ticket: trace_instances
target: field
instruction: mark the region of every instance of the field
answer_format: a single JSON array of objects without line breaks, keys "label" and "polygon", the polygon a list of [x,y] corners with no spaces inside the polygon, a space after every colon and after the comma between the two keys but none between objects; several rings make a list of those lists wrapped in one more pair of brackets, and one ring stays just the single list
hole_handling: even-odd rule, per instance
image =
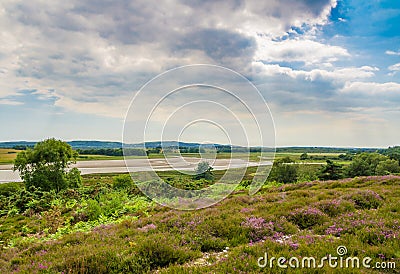
[{"label": "field", "polygon": [[[286,157],[290,157],[297,161],[301,162],[310,163],[323,163],[326,161],[323,159],[330,159],[339,160],[338,157],[341,153],[309,153],[310,158],[306,160],[301,161],[299,156],[303,153],[292,152],[292,153],[275,153],[275,159],[278,159]],[[249,154],[241,153],[235,153],[231,155],[231,153],[224,152],[216,154],[216,158],[221,159],[239,158],[243,158],[248,156],[250,161],[259,161],[261,154],[257,152],[253,152]],[[17,154],[21,150],[10,149],[6,149],[0,148],[0,164],[12,164]],[[82,154],[78,156],[77,160],[80,161],[103,160],[121,160],[125,157],[121,156],[91,155]],[[128,156],[127,159],[143,159],[148,158],[153,159],[162,158],[165,156],[162,154],[150,154],[147,156]],[[201,157],[201,155],[196,153],[182,153],[181,155],[184,157]],[[339,163],[347,164],[349,161],[341,161],[340,159]]]},{"label": "field", "polygon": [[14,149],[6,149],[0,148],[0,164],[8,164],[12,163],[16,156],[19,151]]},{"label": "field", "polygon": [[[400,265],[400,234],[400,177],[395,175],[363,177],[333,181],[314,181],[283,185],[272,182],[267,183],[256,196],[248,196],[246,184],[240,185],[232,196],[209,208],[195,211],[176,211],[157,205],[142,196],[127,175],[104,174],[84,176],[84,186],[76,190],[50,195],[37,191],[24,197],[21,193],[22,184],[0,184],[0,197],[6,195],[8,199],[0,199],[0,243],[2,250],[0,257],[0,273],[7,273],[224,273],[258,273],[262,271],[278,273],[337,273],[326,263],[323,269],[283,269],[274,264],[273,269],[259,267],[256,262],[267,252],[269,257],[297,257],[312,256],[319,259],[329,254],[337,256],[337,246],[346,246],[347,253],[344,257],[371,257],[371,266],[383,261],[390,268]],[[159,172],[163,178],[178,182],[178,173],[172,172]],[[359,269],[343,268],[339,273],[360,273]],[[243,182],[253,177],[254,168],[248,170]],[[380,271],[364,268],[361,273],[376,273]],[[385,273],[398,273],[394,268]],[[192,181],[188,175],[184,180]]]}]

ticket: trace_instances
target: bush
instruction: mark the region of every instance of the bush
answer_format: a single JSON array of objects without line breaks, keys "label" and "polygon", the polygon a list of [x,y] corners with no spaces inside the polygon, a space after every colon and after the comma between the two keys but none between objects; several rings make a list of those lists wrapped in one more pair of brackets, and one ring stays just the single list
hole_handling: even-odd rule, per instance
[{"label": "bush", "polygon": [[184,247],[180,246],[177,240],[171,235],[159,234],[155,235],[149,235],[139,243],[137,245],[135,248],[136,258],[146,260],[152,270],[159,267],[165,267],[172,264],[182,264],[197,257],[198,257],[199,253]]},{"label": "bush", "polygon": [[133,181],[130,175],[131,174],[120,174],[122,175],[115,176],[113,182],[113,188],[118,189],[127,189],[132,187]]},{"label": "bush", "polygon": [[247,217],[241,224],[241,226],[247,230],[248,236],[251,242],[257,242],[264,239],[268,236],[272,235],[274,228],[274,223],[272,222],[266,222],[264,218],[258,217],[260,218],[254,217]]},{"label": "bush", "polygon": [[91,220],[97,220],[100,216],[102,214],[102,210],[99,204],[96,200],[90,199],[88,200],[87,201],[87,206],[86,213],[90,221]]},{"label": "bush", "polygon": [[18,192],[21,188],[21,183],[4,183],[0,184],[0,195],[7,197],[8,197]]},{"label": "bush", "polygon": [[375,209],[379,207],[382,203],[383,199],[380,195],[373,191],[369,190],[362,190],[364,191],[359,191],[353,194],[345,196],[346,199],[353,201],[357,209]]},{"label": "bush", "polygon": [[228,245],[226,240],[220,239],[222,238],[211,237],[210,238],[206,238],[201,241],[201,246],[200,248],[202,252],[216,251],[219,252],[225,249],[226,246]]},{"label": "bush", "polygon": [[292,222],[296,224],[299,228],[304,229],[317,225],[323,224],[327,219],[327,215],[318,209],[317,208],[309,207],[310,208],[302,209],[298,209],[288,215],[287,219]]},{"label": "bush", "polygon": [[349,202],[348,201],[333,199],[335,200],[327,200],[321,201],[315,204],[316,207],[326,214],[331,217],[334,217],[343,213],[346,212],[354,210],[354,206]]}]

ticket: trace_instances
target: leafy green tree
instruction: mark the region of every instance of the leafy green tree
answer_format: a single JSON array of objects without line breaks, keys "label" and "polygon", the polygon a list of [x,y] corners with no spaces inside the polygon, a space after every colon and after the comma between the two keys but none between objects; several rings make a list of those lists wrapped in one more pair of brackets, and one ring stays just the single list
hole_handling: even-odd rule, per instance
[{"label": "leafy green tree", "polygon": [[196,176],[195,174],[195,179],[199,179],[203,178],[207,180],[213,180],[214,178],[214,176],[212,172],[213,168],[211,167],[207,161],[202,161],[200,162],[199,162],[197,167],[195,170]]},{"label": "leafy green tree", "polygon": [[397,160],[400,166],[400,146],[395,146],[393,147],[389,147],[389,148],[384,150],[383,153],[385,155],[389,156],[391,160],[392,159]]},{"label": "leafy green tree", "polygon": [[43,141],[36,144],[33,149],[28,149],[19,153],[14,163],[14,169],[19,171],[27,189],[34,186],[44,191],[54,190],[57,192],[63,189],[79,187],[81,184],[80,170],[73,168],[69,171],[67,171],[71,163],[75,163],[78,153],[72,149],[70,145],[65,142],[52,138]]},{"label": "leafy green tree", "polygon": [[300,155],[300,160],[307,160],[309,158],[307,153],[304,153]]},{"label": "leafy green tree", "polygon": [[326,165],[322,166],[318,173],[318,178],[322,180],[337,180],[343,178],[343,174],[342,165],[335,163],[334,162],[330,160],[326,160]]},{"label": "leafy green tree", "polygon": [[281,183],[293,183],[297,181],[298,175],[298,165],[289,157],[284,157],[286,158],[279,159],[274,162],[274,165],[271,171],[270,178],[272,180],[274,180]]},{"label": "leafy green tree", "polygon": [[376,169],[379,163],[388,159],[388,157],[380,154],[378,153],[362,153],[354,156],[352,161],[348,167],[346,172],[349,177],[363,176],[367,176],[376,175]]},{"label": "leafy green tree", "polygon": [[376,170],[376,175],[386,175],[394,173],[399,173],[400,171],[400,167],[398,161],[393,159],[388,159],[384,161],[382,161],[377,165]]}]

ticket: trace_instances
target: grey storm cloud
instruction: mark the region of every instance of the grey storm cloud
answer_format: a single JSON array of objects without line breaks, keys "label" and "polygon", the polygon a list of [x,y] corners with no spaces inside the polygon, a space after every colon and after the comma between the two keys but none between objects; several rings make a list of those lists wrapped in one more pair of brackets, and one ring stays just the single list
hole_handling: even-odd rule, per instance
[{"label": "grey storm cloud", "polygon": [[255,39],[232,31],[213,29],[200,29],[182,36],[177,43],[176,50],[194,49],[203,51],[214,60],[218,63],[223,63],[223,59],[240,57],[247,60],[247,62],[251,62],[251,61],[256,49],[256,44]]},{"label": "grey storm cloud", "polygon": [[[8,77],[15,82],[14,90],[20,90],[25,88],[41,90],[41,92],[52,91],[58,99],[55,104],[78,111],[98,113],[100,106],[104,105],[102,115],[111,115],[119,117],[123,114],[121,103],[129,101],[134,91],[155,75],[175,66],[196,63],[210,63],[227,66],[244,74],[252,80],[258,77],[250,71],[260,46],[259,36],[270,38],[286,34],[296,22],[300,27],[304,24],[322,24],[325,19],[324,15],[336,2],[332,0],[234,1],[127,1],[102,1],[91,1],[44,2],[40,1],[8,2],[1,4],[5,10],[2,27],[14,40],[13,49],[4,55],[0,47],[0,65],[8,67]],[[329,101],[326,106],[334,106],[331,101],[338,96],[343,83],[339,84],[324,75],[316,75],[311,81],[302,76],[292,77],[275,75],[269,78],[265,96],[273,95],[271,100],[283,105],[293,104],[297,108],[306,107],[312,102],[317,106],[324,101]],[[270,60],[289,59],[295,56],[297,61],[308,56],[304,51],[304,45],[300,50],[295,42],[290,47],[274,53]],[[325,44],[307,43],[317,48],[320,55],[325,56],[330,49],[324,50]],[[316,59],[327,60],[329,56]]]}]

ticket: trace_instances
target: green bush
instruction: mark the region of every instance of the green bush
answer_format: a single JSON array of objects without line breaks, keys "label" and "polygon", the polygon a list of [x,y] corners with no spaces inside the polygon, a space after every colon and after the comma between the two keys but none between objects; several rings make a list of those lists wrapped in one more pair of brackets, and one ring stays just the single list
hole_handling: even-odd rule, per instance
[{"label": "green bush", "polygon": [[201,241],[201,251],[204,252],[216,251],[219,252],[225,249],[226,246],[228,245],[226,240],[220,239],[222,238],[211,237],[210,238],[206,238]]},{"label": "green bush", "polygon": [[91,220],[97,220],[100,216],[102,214],[102,210],[99,204],[96,200],[90,199],[86,201],[87,203],[86,213],[90,221]]},{"label": "green bush", "polygon": [[324,200],[319,202],[315,204],[316,207],[326,214],[331,217],[334,217],[341,214],[345,212],[352,211],[354,210],[354,205],[348,201],[342,200],[334,199],[332,200]]},{"label": "green bush", "polygon": [[173,235],[165,234],[160,234],[154,235],[147,235],[146,238],[139,242],[135,248],[136,257],[141,260],[147,261],[151,269],[154,269],[160,267],[164,267],[173,264],[182,264],[199,256],[199,252],[194,251],[179,245],[178,241]]},{"label": "green bush", "polygon": [[130,175],[131,174],[122,174],[115,176],[113,180],[113,188],[118,189],[128,189],[132,187],[133,181]]},{"label": "green bush", "polygon": [[298,209],[293,212],[287,216],[287,219],[292,222],[299,226],[299,228],[304,229],[317,225],[323,224],[327,219],[327,218],[326,214],[316,208],[310,207],[309,208],[303,209]]},{"label": "green bush", "polygon": [[346,199],[353,201],[357,209],[375,209],[379,207],[383,202],[383,198],[378,194],[375,192],[371,190],[363,190],[356,192],[356,193],[345,196]]}]

